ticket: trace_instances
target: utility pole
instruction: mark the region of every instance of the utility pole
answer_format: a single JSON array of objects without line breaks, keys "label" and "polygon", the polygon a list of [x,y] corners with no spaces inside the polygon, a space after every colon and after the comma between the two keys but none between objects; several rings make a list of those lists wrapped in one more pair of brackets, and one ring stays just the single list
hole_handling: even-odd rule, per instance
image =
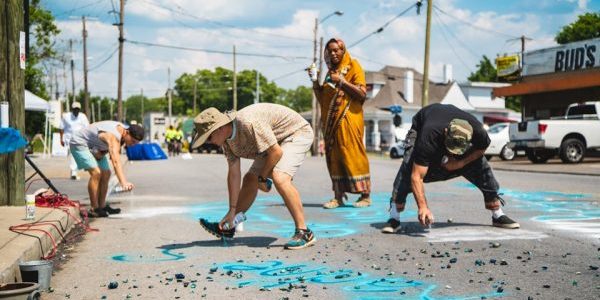
[{"label": "utility pole", "polygon": [[102,118],[101,107],[101,103],[102,101],[100,100],[98,101],[97,102],[97,108],[98,106],[97,112],[97,116],[98,114],[97,118],[98,120],[96,121],[100,121],[104,120]]},{"label": "utility pole", "polygon": [[63,81],[64,93],[66,110],[64,111],[69,112],[70,108],[69,98],[68,93],[67,81],[66,64],[67,60],[66,56],[64,56],[62,57],[63,69]]},{"label": "utility pole", "polygon": [[124,37],[123,33],[124,17],[124,4],[125,0],[120,0],[120,9],[119,13],[120,17],[118,26],[119,32],[119,48],[118,52],[119,54],[118,77],[117,106],[118,122],[124,122],[123,107],[122,91],[123,63],[123,49]]},{"label": "utility pole", "polygon": [[430,39],[431,19],[433,0],[427,0],[427,13],[425,45],[424,66],[423,76],[422,95],[422,107],[428,106],[428,100],[429,92],[428,94],[429,84],[429,61]]},{"label": "utility pole", "polygon": [[[312,156],[318,156],[318,151],[319,135],[318,130],[316,130],[318,122],[317,119],[317,100],[316,95],[313,90],[312,97],[312,102],[311,125],[314,130],[314,134],[312,146]],[[319,20],[318,18],[315,18],[315,24],[313,32],[313,64],[316,64],[317,60],[317,40]]]},{"label": "utility pole", "polygon": [[236,111],[237,109],[237,82],[236,63],[236,48],[234,44],[233,46],[233,110]]},{"label": "utility pole", "polygon": [[167,92],[168,104],[168,116],[169,120],[168,121],[167,127],[171,125],[172,125],[172,94],[170,84],[170,66],[168,69],[168,88]]},{"label": "utility pole", "polygon": [[141,122],[143,126],[144,120],[144,95],[143,88],[141,88]]},{"label": "utility pole", "polygon": [[114,104],[112,100],[111,101],[110,99],[109,104],[110,120],[115,120],[114,116],[114,112],[113,107]]},{"label": "utility pole", "polygon": [[85,16],[82,16],[83,32],[82,31],[83,43],[83,55],[84,89],[84,108],[85,114],[89,116],[90,114],[89,92],[88,91],[88,81],[87,72],[88,74],[87,65],[87,45],[86,41],[87,37],[86,24]]},{"label": "utility pole", "polygon": [[[318,142],[316,143],[317,147],[316,149],[317,151],[317,156],[318,154],[318,145],[320,140],[321,134],[321,121],[320,123],[321,118],[321,114],[320,107],[319,103],[315,102],[315,118],[316,122],[314,124],[315,127],[313,127],[314,131],[314,139]],[[323,58],[324,48],[323,50],[324,44],[323,37],[320,37],[319,50],[319,61],[318,68],[319,72],[318,81],[320,84],[322,81],[321,77],[323,76]]]},{"label": "utility pole", "polygon": [[193,116],[196,116],[197,106],[196,101],[197,103],[197,85],[198,81],[197,78],[194,78],[193,98]]},{"label": "utility pole", "polygon": [[260,79],[258,70],[256,70],[256,87],[255,104],[260,102]]},{"label": "utility pole", "polygon": [[[20,37],[24,32],[24,9],[22,0],[3,0],[0,5],[0,48],[2,59],[0,59],[0,102],[8,101],[9,109],[9,126],[23,133],[25,129],[24,94],[25,70],[21,69],[19,64],[20,50]],[[25,204],[25,191],[24,150],[20,149],[10,153],[0,155],[0,206],[7,205],[16,206]]]},{"label": "utility pole", "polygon": [[72,93],[72,99],[71,103],[76,101],[75,88],[74,69],[73,50],[73,40],[71,39],[69,39],[70,53],[70,63],[71,73]]},{"label": "utility pole", "polygon": [[59,92],[58,75],[56,69],[54,69],[54,74],[55,92],[55,100],[59,101],[59,96],[60,92]]},{"label": "utility pole", "polygon": [[91,111],[91,117],[92,123],[96,122],[96,116],[95,111],[96,111],[95,107],[93,103],[90,103]]}]

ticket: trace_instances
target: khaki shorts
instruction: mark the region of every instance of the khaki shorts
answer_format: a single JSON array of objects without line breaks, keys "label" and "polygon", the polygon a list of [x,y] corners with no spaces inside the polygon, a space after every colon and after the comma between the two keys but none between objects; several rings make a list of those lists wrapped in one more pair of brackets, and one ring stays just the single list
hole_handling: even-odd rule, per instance
[{"label": "khaki shorts", "polygon": [[[292,177],[294,176],[300,166],[304,161],[308,152],[311,148],[313,140],[313,133],[312,128],[308,127],[304,128],[284,140],[280,143],[283,153],[281,158],[274,168],[275,171],[286,173]],[[266,157],[261,157],[256,159],[255,159],[249,171],[251,174],[259,175],[265,163]]]}]

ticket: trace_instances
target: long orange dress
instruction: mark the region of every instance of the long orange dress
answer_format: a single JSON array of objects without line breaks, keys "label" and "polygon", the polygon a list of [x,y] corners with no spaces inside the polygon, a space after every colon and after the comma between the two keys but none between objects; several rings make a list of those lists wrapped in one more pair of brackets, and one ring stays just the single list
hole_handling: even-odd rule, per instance
[{"label": "long orange dress", "polygon": [[[327,77],[323,87],[317,94],[317,98],[320,104],[321,112],[321,121],[325,143],[327,165],[332,182],[332,187],[335,192],[362,193],[370,193],[370,175],[369,164],[363,139],[364,133],[363,101],[351,99],[348,95],[332,83],[327,83]],[[342,60],[335,68],[344,78],[346,82],[356,85],[366,86],[364,71],[357,60],[351,58],[348,52],[343,46],[343,42],[337,41],[344,48],[344,54]],[[327,50],[324,58],[328,61]],[[328,63],[330,68],[335,67]]]}]

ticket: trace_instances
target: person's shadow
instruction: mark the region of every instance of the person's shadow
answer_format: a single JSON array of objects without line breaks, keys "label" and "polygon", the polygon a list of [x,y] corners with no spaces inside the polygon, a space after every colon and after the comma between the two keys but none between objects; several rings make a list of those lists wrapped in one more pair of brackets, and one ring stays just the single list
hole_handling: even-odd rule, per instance
[{"label": "person's shadow", "polygon": [[228,246],[226,247],[237,246],[245,246],[253,248],[264,248],[271,245],[277,239],[273,237],[255,236],[251,236],[247,237],[237,237],[231,240],[224,241],[221,239],[216,239],[196,241],[188,243],[170,244],[159,246],[158,249],[162,249],[173,250],[183,249],[195,247],[221,247]]},{"label": "person's shadow", "polygon": [[[488,227],[488,225],[468,223],[450,223],[446,222],[434,223],[431,229],[424,227],[418,222],[413,221],[411,222],[402,222],[401,224],[402,228],[399,234],[405,235],[413,237],[425,237],[425,234],[430,232],[430,230],[442,229],[452,227],[467,227],[465,226],[474,227]],[[379,222],[377,223],[371,223],[370,226],[377,229],[381,230],[386,224],[385,222]]]}]

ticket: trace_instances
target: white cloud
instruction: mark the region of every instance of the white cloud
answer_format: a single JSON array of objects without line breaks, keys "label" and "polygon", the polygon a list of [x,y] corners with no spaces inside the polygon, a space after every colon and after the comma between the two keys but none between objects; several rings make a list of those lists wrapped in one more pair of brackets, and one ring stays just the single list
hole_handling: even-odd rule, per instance
[{"label": "white cloud", "polygon": [[198,21],[205,20],[220,21],[241,18],[255,17],[258,15],[268,14],[270,8],[273,4],[266,0],[255,0],[251,1],[241,0],[221,0],[217,1],[211,0],[135,0],[127,3],[127,11],[131,14],[149,18],[149,19],[162,21],[174,18],[181,18]]}]

